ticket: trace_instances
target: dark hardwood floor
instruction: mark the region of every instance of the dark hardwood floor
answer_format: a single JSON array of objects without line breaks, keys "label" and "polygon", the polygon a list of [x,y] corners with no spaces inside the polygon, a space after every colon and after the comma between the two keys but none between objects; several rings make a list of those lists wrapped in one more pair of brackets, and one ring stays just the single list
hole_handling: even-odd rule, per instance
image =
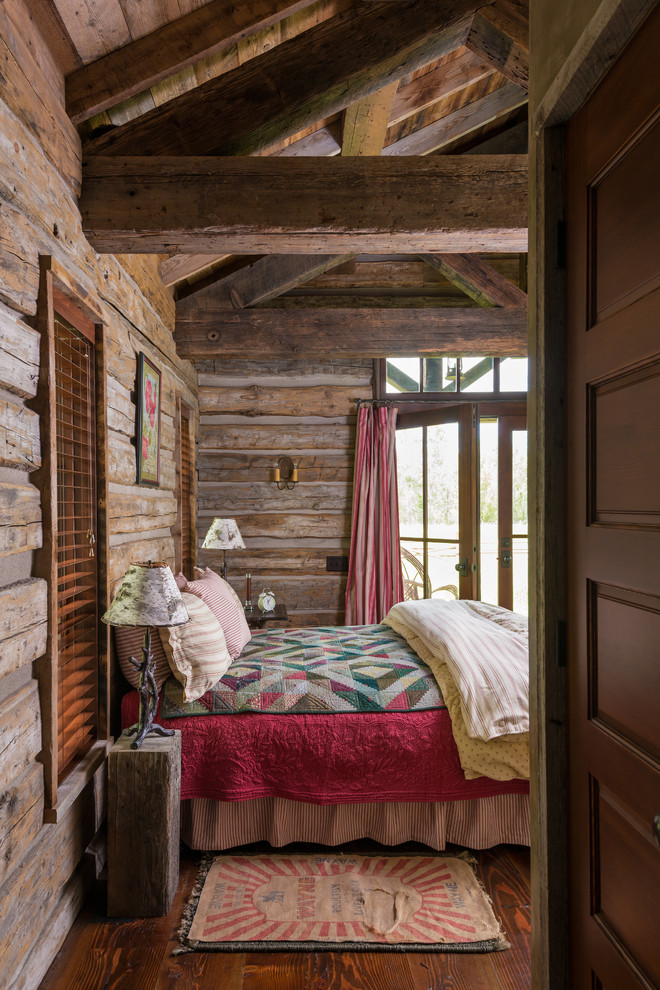
[{"label": "dark hardwood floor", "polygon": [[[98,883],[92,899],[84,908],[42,982],[40,990],[207,990],[359,990],[526,990],[531,987],[530,954],[529,849],[517,846],[501,846],[477,854],[479,874],[512,947],[506,951],[484,954],[314,952],[310,953],[195,953],[179,956],[171,955],[182,910],[192,887],[199,856],[182,847],[180,884],[168,917],[147,919],[108,919],[105,915],[105,884]],[[377,844],[364,842],[342,847],[346,851],[373,852]],[[410,851],[427,849],[409,844]],[[299,847],[287,847],[289,851],[299,851]]]}]

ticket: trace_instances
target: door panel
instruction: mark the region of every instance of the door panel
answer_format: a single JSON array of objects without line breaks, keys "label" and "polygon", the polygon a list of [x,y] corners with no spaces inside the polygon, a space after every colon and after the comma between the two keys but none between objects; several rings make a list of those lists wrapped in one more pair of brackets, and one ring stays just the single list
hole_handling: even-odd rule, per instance
[{"label": "door panel", "polygon": [[660,624],[660,303],[660,198],[657,179],[660,144],[660,75],[657,71],[657,47],[660,40],[660,9],[655,12],[567,130],[568,323],[568,562],[569,806],[569,868],[572,983],[575,988],[648,988],[660,986],[660,960],[654,904],[660,884],[660,849],[653,836],[653,818],[660,810],[660,676],[657,671]]},{"label": "door panel", "polygon": [[[474,529],[473,466],[474,442],[471,406],[467,404],[449,404],[420,412],[400,414],[397,423],[397,469],[399,481],[399,506],[404,582],[412,597],[457,597],[471,599],[476,597],[476,574],[473,538]],[[459,573],[456,568],[462,560],[464,566]]]}]

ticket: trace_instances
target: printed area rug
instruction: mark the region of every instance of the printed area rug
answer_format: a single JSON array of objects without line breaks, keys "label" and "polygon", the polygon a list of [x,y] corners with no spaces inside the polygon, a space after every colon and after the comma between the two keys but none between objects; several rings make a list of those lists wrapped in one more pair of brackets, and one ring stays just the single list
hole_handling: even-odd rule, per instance
[{"label": "printed area rug", "polygon": [[197,951],[336,951],[357,950],[485,952],[508,948],[497,920],[467,857],[386,854],[377,856],[322,854],[301,855],[209,855],[204,860],[179,931],[180,945],[175,954]]}]

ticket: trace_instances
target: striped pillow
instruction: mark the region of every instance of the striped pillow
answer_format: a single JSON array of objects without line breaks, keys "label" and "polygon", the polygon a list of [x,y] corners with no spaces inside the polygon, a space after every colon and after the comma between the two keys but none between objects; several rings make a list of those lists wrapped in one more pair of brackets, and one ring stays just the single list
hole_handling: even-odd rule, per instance
[{"label": "striped pillow", "polygon": [[182,597],[191,621],[185,624],[160,629],[161,640],[173,675],[183,684],[185,701],[190,702],[199,698],[221,678],[231,663],[222,628],[210,608],[195,595],[182,592]]},{"label": "striped pillow", "polygon": [[207,568],[203,577],[186,585],[186,591],[195,595],[208,605],[218,620],[223,630],[230,655],[233,659],[239,657],[244,647],[251,640],[251,635],[240,600],[231,586],[213,571]]},{"label": "striped pillow", "polygon": [[[139,685],[139,672],[130,662],[130,656],[142,662],[142,648],[144,636],[144,627],[115,626],[114,633],[115,651],[119,665],[123,675],[131,686],[137,689]],[[171,673],[169,664],[161,643],[156,627],[151,627],[151,647],[154,660],[154,675],[158,690]]]}]

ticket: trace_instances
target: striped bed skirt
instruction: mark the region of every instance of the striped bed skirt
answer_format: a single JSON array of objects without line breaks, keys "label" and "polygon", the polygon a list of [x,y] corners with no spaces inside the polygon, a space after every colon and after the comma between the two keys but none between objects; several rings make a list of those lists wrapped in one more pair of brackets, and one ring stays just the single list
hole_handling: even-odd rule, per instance
[{"label": "striped bed skirt", "polygon": [[225,802],[199,798],[181,801],[181,838],[193,850],[220,850],[259,841],[267,841],[276,848],[294,842],[309,842],[335,846],[360,838],[369,838],[389,846],[415,840],[440,851],[451,843],[475,849],[489,848],[502,843],[530,845],[530,806],[528,794],[505,794],[471,800],[435,803],[419,802],[401,803],[393,802],[320,805],[273,797],[237,802]]}]

